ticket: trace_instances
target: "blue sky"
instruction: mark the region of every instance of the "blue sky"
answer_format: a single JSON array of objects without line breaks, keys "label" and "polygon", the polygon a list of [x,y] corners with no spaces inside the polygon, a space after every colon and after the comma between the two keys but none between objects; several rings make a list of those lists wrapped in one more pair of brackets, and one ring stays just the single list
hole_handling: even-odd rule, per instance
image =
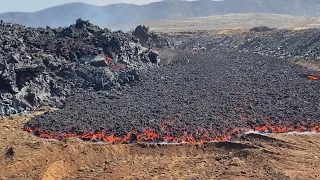
[{"label": "blue sky", "polygon": [[82,2],[90,4],[100,5],[104,5],[116,3],[125,3],[142,4],[146,4],[152,2],[161,1],[159,0],[0,0],[0,12],[22,11],[25,12],[32,12],[47,8],[52,6],[73,2]]}]

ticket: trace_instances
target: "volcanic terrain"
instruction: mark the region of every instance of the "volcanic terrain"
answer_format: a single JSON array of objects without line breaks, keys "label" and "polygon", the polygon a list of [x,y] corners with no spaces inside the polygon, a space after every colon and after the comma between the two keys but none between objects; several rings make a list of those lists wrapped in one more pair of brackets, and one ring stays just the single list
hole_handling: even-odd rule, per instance
[{"label": "volcanic terrain", "polygon": [[[148,30],[145,26],[139,26],[132,32],[125,33],[120,31],[112,32],[107,29],[102,29],[86,21],[79,19],[75,24],[64,28],[29,28],[14,24],[0,23],[0,117],[0,167],[0,179],[168,179],[168,177],[179,179],[240,179],[319,179],[319,167],[320,97],[319,44],[320,30],[314,29],[296,31],[275,29],[266,27],[255,27],[250,30],[225,35],[198,33],[191,33],[161,36]],[[304,135],[292,135],[293,132],[304,132]],[[252,131],[271,134],[251,134]]]},{"label": "volcanic terrain", "polygon": [[48,135],[42,137],[63,138],[64,134],[73,136],[76,134],[83,139],[100,140],[107,142],[127,142],[139,140],[156,142],[165,140],[175,142],[187,141],[192,142],[219,140],[228,140],[234,135],[240,134],[251,129],[273,132],[300,131],[320,131],[317,126],[320,122],[320,98],[319,93],[320,85],[319,81],[307,78],[311,75],[320,75],[316,72],[308,70],[286,61],[275,58],[253,54],[222,50],[213,50],[199,54],[181,53],[174,58],[172,63],[163,67],[152,68],[147,71],[139,71],[139,81],[118,91],[107,92],[95,92],[87,91],[68,98],[63,109],[59,111],[47,113],[32,120],[27,125],[28,130]]},{"label": "volcanic terrain", "polygon": [[320,112],[319,79],[319,72],[307,69],[285,60],[285,58],[318,58],[319,54],[318,42],[320,30],[314,29],[297,31],[281,30],[265,27],[257,27],[248,32],[231,35],[203,35],[163,37],[151,32],[144,26],[139,26],[132,32],[125,33],[120,31],[112,32],[107,29],[102,29],[86,21],[78,19],[75,24],[62,28],[28,28],[18,25],[1,22],[0,30],[2,44],[0,53],[1,115],[6,116],[31,111],[42,106],[58,107],[62,110],[47,113],[33,119],[25,125],[25,130],[44,138],[63,140],[69,137],[78,137],[84,140],[99,141],[110,143],[151,142],[195,142],[199,143],[229,140],[248,131],[254,130],[262,132],[319,131]]}]

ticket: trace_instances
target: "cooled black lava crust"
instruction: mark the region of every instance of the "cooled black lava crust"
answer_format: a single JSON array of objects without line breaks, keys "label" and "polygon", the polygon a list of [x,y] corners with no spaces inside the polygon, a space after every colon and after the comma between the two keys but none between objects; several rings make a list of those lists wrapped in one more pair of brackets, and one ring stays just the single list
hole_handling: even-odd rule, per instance
[{"label": "cooled black lava crust", "polygon": [[28,126],[37,127],[47,132],[67,132],[71,130],[77,132],[93,131],[103,129],[108,133],[114,133],[119,136],[135,130],[139,131],[146,127],[154,128],[159,134],[166,132],[161,132],[161,124],[170,120],[174,122],[166,129],[179,136],[185,131],[192,131],[210,129],[213,133],[239,127],[250,127],[250,124],[265,121],[275,124],[286,122],[293,122],[297,124],[305,122],[320,122],[320,81],[314,81],[307,79],[305,75],[311,74],[320,75],[316,73],[283,60],[247,53],[232,52],[221,50],[215,50],[206,53],[194,55],[182,54],[176,57],[172,63],[164,67],[154,68],[140,72],[140,81],[130,87],[125,88],[121,93],[115,96],[111,96],[101,92],[84,92],[68,98],[65,109],[54,112],[49,112],[42,116],[33,119],[27,123]]}]

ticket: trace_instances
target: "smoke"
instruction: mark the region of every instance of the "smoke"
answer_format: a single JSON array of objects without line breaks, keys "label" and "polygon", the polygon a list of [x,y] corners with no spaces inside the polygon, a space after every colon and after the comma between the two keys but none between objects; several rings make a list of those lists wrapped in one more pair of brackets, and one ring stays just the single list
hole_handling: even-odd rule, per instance
[{"label": "smoke", "polygon": [[[295,131],[291,131],[293,132],[282,133],[280,134],[293,135],[320,135],[320,132],[312,131],[301,132]],[[276,133],[263,133],[259,131],[250,130],[250,131],[244,133],[245,135],[250,134],[254,134],[265,135],[278,134]]]}]

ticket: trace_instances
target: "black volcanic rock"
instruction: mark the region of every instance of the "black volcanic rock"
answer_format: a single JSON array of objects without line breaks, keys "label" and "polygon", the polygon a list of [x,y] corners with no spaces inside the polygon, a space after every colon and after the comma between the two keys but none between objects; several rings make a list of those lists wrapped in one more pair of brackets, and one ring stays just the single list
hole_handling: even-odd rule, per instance
[{"label": "black volcanic rock", "polygon": [[143,25],[138,25],[140,26],[137,26],[133,33],[134,36],[139,39],[139,42],[143,45],[144,45],[148,42],[150,37],[149,36],[149,27],[147,27]]},{"label": "black volcanic rock", "polygon": [[275,30],[275,28],[271,28],[266,26],[260,26],[258,27],[254,27],[250,29],[250,31],[257,32],[262,32],[271,31]]},{"label": "black volcanic rock", "polygon": [[140,44],[144,46],[151,47],[161,48],[162,47],[167,47],[172,46],[172,44],[168,42],[165,38],[153,32],[149,31],[149,27],[142,25],[140,25],[136,27],[132,34],[138,39]]},{"label": "black volcanic rock", "polygon": [[[65,98],[72,93],[75,88],[102,90],[118,86],[118,74],[121,73],[121,81],[120,85],[129,84],[138,79],[138,77],[133,77],[130,73],[132,69],[144,67],[148,63],[151,65],[157,63],[157,54],[150,50],[150,53],[141,50],[146,47],[141,46],[132,34],[120,31],[112,32],[107,29],[102,29],[84,20],[78,19],[76,23],[67,27],[54,29],[49,27],[43,28],[27,28],[23,26],[15,24],[1,24],[0,29],[0,101],[1,106],[0,111],[0,116],[5,116],[31,110],[43,106],[57,106],[62,103]],[[143,63],[141,57],[150,55],[151,61]]]},{"label": "black volcanic rock", "polygon": [[223,48],[243,51],[246,52],[252,52],[266,56],[272,56],[277,58],[286,59],[297,59],[301,58],[306,59],[310,59],[315,61],[319,61],[320,57],[320,29],[313,28],[313,29],[296,30],[274,29],[264,28],[259,27],[249,32],[241,33],[237,33],[229,35],[219,35],[215,36],[203,35],[196,35],[192,37],[184,37],[184,43],[175,47],[180,49],[189,50],[195,50],[199,51],[205,49],[209,50],[212,49],[219,49]]}]

